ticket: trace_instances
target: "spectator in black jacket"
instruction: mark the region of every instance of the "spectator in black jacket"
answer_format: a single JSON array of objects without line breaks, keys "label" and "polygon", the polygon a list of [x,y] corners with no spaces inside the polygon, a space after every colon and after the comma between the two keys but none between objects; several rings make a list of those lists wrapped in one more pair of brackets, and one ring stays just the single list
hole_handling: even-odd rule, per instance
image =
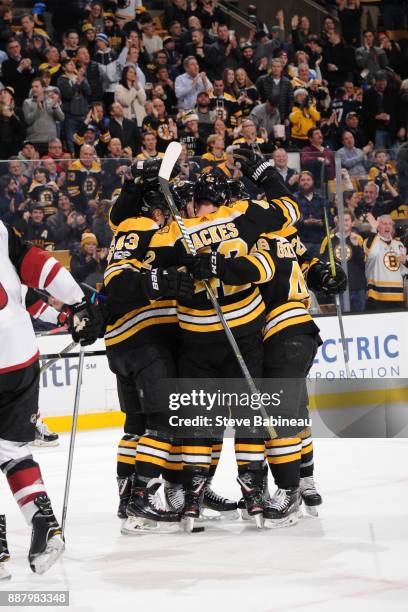
[{"label": "spectator in black jacket", "polygon": [[0,159],[4,160],[8,159],[12,156],[17,155],[22,146],[25,135],[25,128],[23,123],[18,116],[15,111],[14,99],[12,91],[9,87],[0,92]]},{"label": "spectator in black jacket", "polygon": [[213,46],[218,56],[217,75],[221,79],[223,71],[227,68],[237,69],[240,65],[241,57],[241,52],[235,34],[230,34],[228,26],[224,24],[219,24],[217,30],[217,39]]},{"label": "spectator in black jacket", "polygon": [[109,130],[111,138],[117,138],[121,141],[123,149],[129,147],[132,151],[133,155],[136,155],[140,150],[141,143],[140,132],[136,122],[125,118],[123,106],[119,103],[115,102],[109,108],[110,119],[109,124]]},{"label": "spectator in black jacket", "polygon": [[14,32],[11,28],[12,24],[12,14],[11,10],[9,6],[0,6],[0,50],[5,51],[6,49],[7,41],[14,36]]},{"label": "spectator in black jacket", "polygon": [[220,61],[219,52],[215,45],[204,44],[204,30],[194,29],[191,36],[192,42],[185,45],[183,55],[183,57],[194,56],[197,60],[200,72],[204,71],[208,74],[210,79],[214,77],[214,75],[218,73],[217,65]]},{"label": "spectator in black jacket", "polygon": [[23,102],[28,96],[31,86],[31,82],[35,72],[31,59],[23,56],[20,44],[16,38],[11,38],[7,44],[7,49],[8,59],[3,62],[2,67],[2,81],[5,86],[9,86],[13,88],[15,101],[17,106],[21,107]]},{"label": "spectator in black jacket", "polygon": [[91,94],[90,98],[91,102],[102,102],[104,97],[103,84],[103,76],[101,73],[100,68],[97,62],[91,60],[88,49],[84,46],[79,46],[76,59],[84,64],[86,71],[86,77],[91,89]]},{"label": "spectator in black jacket", "polygon": [[324,44],[322,53],[323,59],[321,67],[323,76],[328,82],[331,93],[343,84],[357,68],[354,53],[354,49],[348,46],[341,38],[340,33],[336,30],[328,31],[328,42]]},{"label": "spectator in black jacket", "polygon": [[50,230],[54,240],[56,250],[64,250],[68,249],[75,238],[73,231],[75,226],[77,216],[77,212],[72,210],[73,206],[69,198],[65,193],[61,191],[58,196],[58,211],[49,217],[46,222],[47,228]]},{"label": "spectator in black jacket", "polygon": [[279,103],[278,107],[281,119],[287,125],[289,125],[289,120],[288,118],[292,108],[293,102],[293,89],[288,78],[284,77],[282,74],[282,64],[280,58],[272,60],[270,72],[268,75],[261,77],[257,80],[256,85],[260,95],[261,101],[265,103],[268,98],[279,98]]},{"label": "spectator in black jacket", "polygon": [[296,169],[288,167],[288,155],[284,148],[279,148],[274,151],[272,156],[274,161],[275,167],[281,176],[282,179],[285,184],[290,190],[293,194],[298,189],[298,185],[300,174]]},{"label": "spectator in black jacket", "polygon": [[400,102],[399,97],[396,91],[390,87],[387,79],[387,75],[383,70],[376,74],[374,85],[364,92],[363,98],[362,117],[365,131],[368,139],[375,143],[375,149],[386,149],[390,147],[395,140],[397,130],[401,127],[400,106]]},{"label": "spectator in black jacket", "polygon": [[62,63],[64,74],[57,80],[57,86],[61,93],[62,108],[65,115],[64,126],[68,150],[72,153],[74,152],[74,144],[73,137],[80,127],[88,111],[91,94],[91,88],[85,76],[86,71],[85,66],[80,65],[76,68],[74,61],[67,57]]},{"label": "spectator in black jacket", "polygon": [[164,19],[164,24],[168,30],[173,21],[179,21],[182,27],[186,27],[188,19],[190,12],[188,0],[173,0],[165,6]]},{"label": "spectator in black jacket", "polygon": [[43,60],[44,53],[49,43],[47,38],[35,31],[35,25],[34,18],[29,14],[24,14],[20,20],[22,31],[16,36],[21,45],[22,53],[31,59],[34,67],[37,69],[40,64]]}]

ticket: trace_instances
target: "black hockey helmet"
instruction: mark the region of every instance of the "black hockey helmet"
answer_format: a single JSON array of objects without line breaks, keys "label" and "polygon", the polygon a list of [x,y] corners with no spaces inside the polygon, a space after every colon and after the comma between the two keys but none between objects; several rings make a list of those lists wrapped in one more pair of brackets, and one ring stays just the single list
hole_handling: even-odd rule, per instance
[{"label": "black hockey helmet", "polygon": [[154,219],[155,217],[154,213],[158,210],[161,211],[166,221],[169,216],[169,211],[166,205],[165,200],[163,194],[158,191],[152,190],[148,190],[143,193],[142,198],[142,203],[140,209],[140,215],[146,217]]},{"label": "black hockey helmet", "polygon": [[228,179],[228,183],[230,194],[230,199],[233,201],[242,200],[246,200],[250,199],[250,195],[246,188],[245,184],[241,181],[236,179]]},{"label": "black hockey helmet", "polygon": [[179,211],[184,211],[188,203],[194,199],[195,183],[189,180],[184,180],[177,177],[175,178],[170,187],[175,203]]},{"label": "black hockey helmet", "polygon": [[224,174],[215,172],[209,172],[201,175],[196,183],[194,193],[194,199],[196,204],[205,201],[211,202],[215,206],[221,206],[229,203],[229,187],[227,179]]}]

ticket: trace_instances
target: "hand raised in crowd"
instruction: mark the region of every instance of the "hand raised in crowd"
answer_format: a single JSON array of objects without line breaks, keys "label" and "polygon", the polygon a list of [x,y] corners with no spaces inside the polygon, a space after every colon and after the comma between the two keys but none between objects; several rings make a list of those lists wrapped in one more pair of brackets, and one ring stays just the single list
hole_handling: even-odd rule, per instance
[{"label": "hand raised in crowd", "polygon": [[296,14],[292,16],[291,22],[291,26],[292,30],[296,30],[298,28],[299,24],[299,16]]}]

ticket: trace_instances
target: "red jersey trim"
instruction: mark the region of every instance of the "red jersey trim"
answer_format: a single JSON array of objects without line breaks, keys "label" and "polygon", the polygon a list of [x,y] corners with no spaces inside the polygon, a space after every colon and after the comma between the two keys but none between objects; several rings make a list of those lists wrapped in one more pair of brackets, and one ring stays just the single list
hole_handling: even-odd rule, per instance
[{"label": "red jersey trim", "polygon": [[31,358],[24,362],[23,363],[4,368],[0,368],[0,374],[4,374],[8,372],[16,371],[22,369],[23,369],[33,364],[39,357],[39,350],[37,350],[37,352]]}]

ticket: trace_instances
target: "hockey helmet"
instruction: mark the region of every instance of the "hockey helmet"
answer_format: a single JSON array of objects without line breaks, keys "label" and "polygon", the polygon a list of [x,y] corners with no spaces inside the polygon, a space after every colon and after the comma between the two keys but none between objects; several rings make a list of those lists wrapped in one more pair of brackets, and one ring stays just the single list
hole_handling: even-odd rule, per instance
[{"label": "hockey helmet", "polygon": [[144,192],[142,196],[142,203],[140,209],[140,215],[142,216],[151,218],[157,221],[157,211],[161,212],[164,218],[163,222],[158,224],[161,226],[165,225],[167,220],[169,216],[169,212],[166,206],[165,201],[163,195],[158,191],[150,190]]},{"label": "hockey helmet", "polygon": [[196,205],[203,201],[210,202],[215,206],[221,206],[229,203],[229,188],[227,178],[221,173],[213,172],[209,172],[201,175],[196,183],[194,191],[194,198]]},{"label": "hockey helmet", "polygon": [[234,179],[228,179],[228,183],[230,194],[230,200],[233,201],[242,200],[246,200],[250,199],[250,195],[246,188],[245,184],[242,181]]},{"label": "hockey helmet", "polygon": [[183,180],[176,178],[173,182],[170,187],[175,203],[179,211],[184,211],[188,203],[192,201],[194,197],[195,183],[189,180]]}]

